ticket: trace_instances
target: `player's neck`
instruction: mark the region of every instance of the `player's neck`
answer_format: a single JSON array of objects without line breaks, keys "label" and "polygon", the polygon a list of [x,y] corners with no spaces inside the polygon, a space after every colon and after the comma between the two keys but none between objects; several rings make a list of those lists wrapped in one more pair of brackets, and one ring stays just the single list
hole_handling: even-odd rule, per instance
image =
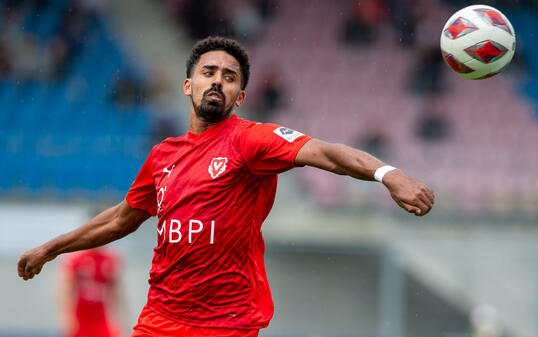
[{"label": "player's neck", "polygon": [[192,111],[190,115],[190,126],[189,130],[193,133],[199,135],[211,127],[231,117],[233,113],[229,113],[225,118],[220,121],[216,122],[209,122],[205,120],[198,117],[194,111]]}]

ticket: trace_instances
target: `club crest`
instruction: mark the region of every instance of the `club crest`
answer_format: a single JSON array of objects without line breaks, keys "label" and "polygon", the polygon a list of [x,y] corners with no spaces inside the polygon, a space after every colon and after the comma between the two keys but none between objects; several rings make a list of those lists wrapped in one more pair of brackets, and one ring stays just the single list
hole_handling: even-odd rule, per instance
[{"label": "club crest", "polygon": [[227,158],[225,157],[218,157],[212,159],[208,169],[208,171],[212,178],[214,179],[220,175],[225,171],[227,162]]}]

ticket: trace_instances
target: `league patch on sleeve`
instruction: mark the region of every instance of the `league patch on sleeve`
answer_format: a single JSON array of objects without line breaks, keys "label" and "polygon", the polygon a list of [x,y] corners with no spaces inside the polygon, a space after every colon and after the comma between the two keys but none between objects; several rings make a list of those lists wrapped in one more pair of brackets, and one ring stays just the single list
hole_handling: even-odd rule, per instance
[{"label": "league patch on sleeve", "polygon": [[287,141],[291,143],[297,138],[303,135],[303,133],[294,130],[286,127],[279,127],[273,131],[274,133],[283,138]]}]

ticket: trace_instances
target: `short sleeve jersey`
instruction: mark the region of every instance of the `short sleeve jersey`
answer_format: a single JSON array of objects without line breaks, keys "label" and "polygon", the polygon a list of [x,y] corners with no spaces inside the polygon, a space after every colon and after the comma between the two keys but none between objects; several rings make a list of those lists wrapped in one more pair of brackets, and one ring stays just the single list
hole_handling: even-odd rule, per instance
[{"label": "short sleeve jersey", "polygon": [[110,293],[116,285],[121,262],[118,254],[114,251],[110,249],[101,248],[68,254],[61,262],[61,271],[65,277],[70,279],[73,286],[72,292],[73,313],[78,324],[77,330],[73,336],[113,336],[114,321],[107,313],[107,308],[109,304]]},{"label": "short sleeve jersey", "polygon": [[262,223],[272,208],[277,187],[277,174],[293,168],[296,155],[300,149],[311,138],[299,132],[273,124],[252,122],[240,119],[234,116],[211,127],[199,135],[189,132],[180,137],[167,139],[153,148],[127,195],[126,200],[131,207],[141,209],[158,218],[157,239],[149,282],[148,307],[157,313],[172,320],[193,326],[244,329],[259,329],[267,326],[274,310],[265,270],[263,255],[265,248],[261,230]]}]

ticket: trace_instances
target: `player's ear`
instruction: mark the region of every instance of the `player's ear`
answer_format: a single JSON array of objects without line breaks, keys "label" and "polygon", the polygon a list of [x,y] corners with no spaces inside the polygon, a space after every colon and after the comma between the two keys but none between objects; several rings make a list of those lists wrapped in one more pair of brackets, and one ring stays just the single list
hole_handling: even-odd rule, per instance
[{"label": "player's ear", "polygon": [[241,90],[235,103],[236,108],[237,107],[240,107],[244,101],[246,96],[246,94],[244,90]]},{"label": "player's ear", "polygon": [[191,80],[190,78],[186,78],[184,82],[184,93],[186,96],[190,96],[192,95]]}]

